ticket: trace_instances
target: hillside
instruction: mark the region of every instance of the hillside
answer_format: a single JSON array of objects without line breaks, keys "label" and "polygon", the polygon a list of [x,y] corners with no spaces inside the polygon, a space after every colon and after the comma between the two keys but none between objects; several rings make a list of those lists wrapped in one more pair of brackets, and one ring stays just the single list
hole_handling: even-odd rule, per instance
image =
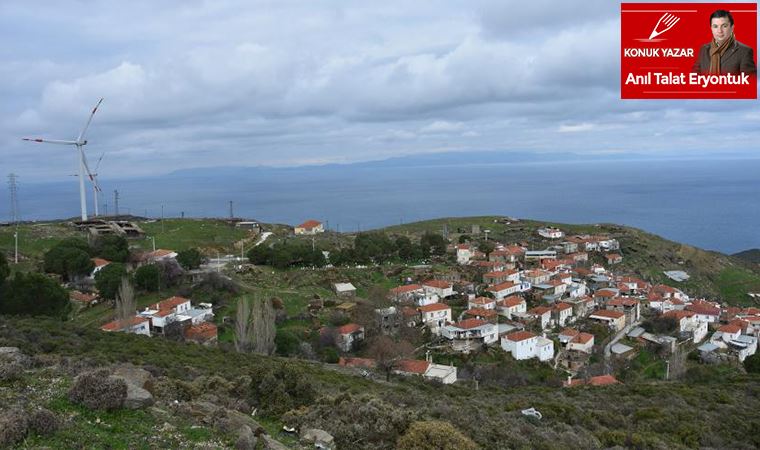
[{"label": "hillside", "polygon": [[[751,448],[760,445],[754,426],[760,421],[760,377],[737,374],[725,366],[691,368],[680,382],[645,382],[595,388],[561,388],[518,385],[507,389],[485,382],[478,391],[466,386],[444,386],[396,377],[390,383],[364,378],[328,365],[235,353],[225,348],[215,349],[123,334],[109,334],[51,321],[0,318],[0,346],[19,346],[33,361],[17,381],[0,381],[0,411],[12,407],[46,407],[63,420],[59,431],[49,436],[31,435],[19,448],[37,447],[68,448],[160,448],[179,445],[191,448],[232,447],[237,435],[199,410],[202,404],[208,410],[233,407],[248,413],[253,406],[261,411],[254,419],[273,436],[291,446],[298,440],[278,431],[283,424],[320,428],[334,435],[339,448],[391,448],[412,422],[427,419],[447,420],[483,448],[599,448],[617,446],[644,448]],[[148,409],[97,413],[73,404],[65,395],[74,375],[89,369],[127,361],[150,370],[156,404]],[[258,389],[274,372],[281,378],[303,380],[299,387],[279,385],[280,392],[272,397]],[[544,414],[541,421],[524,417],[518,411],[532,406]],[[290,412],[274,405],[303,404]]]},{"label": "hillside", "polygon": [[746,261],[755,264],[760,264],[760,249],[752,249],[740,252],[739,252],[732,255],[732,256]]}]

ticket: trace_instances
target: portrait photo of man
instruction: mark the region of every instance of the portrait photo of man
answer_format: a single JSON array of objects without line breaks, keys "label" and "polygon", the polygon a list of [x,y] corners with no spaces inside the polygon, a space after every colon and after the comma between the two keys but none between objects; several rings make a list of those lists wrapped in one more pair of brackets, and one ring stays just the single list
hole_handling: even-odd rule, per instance
[{"label": "portrait photo of man", "polygon": [[746,45],[736,40],[734,32],[734,19],[729,11],[719,9],[710,14],[710,27],[712,34],[712,40],[700,48],[696,61],[691,71],[703,74],[756,74],[756,66],[752,47]]}]

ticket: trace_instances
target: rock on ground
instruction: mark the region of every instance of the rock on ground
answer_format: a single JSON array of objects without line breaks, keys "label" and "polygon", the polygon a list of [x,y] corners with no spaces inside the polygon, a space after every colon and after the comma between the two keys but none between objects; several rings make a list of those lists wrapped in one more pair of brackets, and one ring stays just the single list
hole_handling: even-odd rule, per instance
[{"label": "rock on ground", "polygon": [[317,446],[324,449],[333,449],[335,444],[333,436],[323,430],[319,429],[306,429],[301,431],[301,440],[308,443],[312,443]]}]

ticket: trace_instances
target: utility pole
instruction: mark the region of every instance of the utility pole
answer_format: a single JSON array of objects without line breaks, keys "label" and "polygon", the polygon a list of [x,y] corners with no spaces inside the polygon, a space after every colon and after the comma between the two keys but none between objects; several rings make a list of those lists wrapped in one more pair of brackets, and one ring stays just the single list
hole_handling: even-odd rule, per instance
[{"label": "utility pole", "polygon": [[114,190],[114,215],[117,216],[119,215],[119,194],[118,190]]},{"label": "utility pole", "polygon": [[18,264],[18,230],[19,214],[18,209],[17,186],[17,175],[12,173],[8,175],[9,181],[9,186],[11,199],[10,201],[12,220],[15,226],[14,235],[14,264]]}]

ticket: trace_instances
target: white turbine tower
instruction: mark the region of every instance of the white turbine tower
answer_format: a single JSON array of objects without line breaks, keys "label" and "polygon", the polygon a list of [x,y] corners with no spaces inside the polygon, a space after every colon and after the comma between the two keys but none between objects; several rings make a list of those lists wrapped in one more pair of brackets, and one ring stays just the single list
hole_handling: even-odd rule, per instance
[{"label": "white turbine tower", "polygon": [[23,140],[41,143],[46,143],[66,145],[73,145],[77,148],[80,157],[79,170],[80,203],[81,207],[81,218],[83,222],[88,219],[87,215],[86,198],[84,182],[85,172],[92,182],[93,176],[87,165],[86,158],[82,147],[88,143],[84,138],[86,132],[98,108],[104,99],[102,97],[94,107],[84,127],[76,140],[72,141],[68,140],[55,140],[36,138],[23,138]]},{"label": "white turbine tower", "polygon": [[[103,158],[104,154],[101,155],[97,162],[93,173],[88,174],[93,186],[94,206],[94,210],[95,216],[99,216],[98,205],[98,193],[103,191],[102,190],[99,185],[97,178],[98,174],[97,172],[100,164]],[[86,164],[86,157],[85,159],[85,166]]]}]

